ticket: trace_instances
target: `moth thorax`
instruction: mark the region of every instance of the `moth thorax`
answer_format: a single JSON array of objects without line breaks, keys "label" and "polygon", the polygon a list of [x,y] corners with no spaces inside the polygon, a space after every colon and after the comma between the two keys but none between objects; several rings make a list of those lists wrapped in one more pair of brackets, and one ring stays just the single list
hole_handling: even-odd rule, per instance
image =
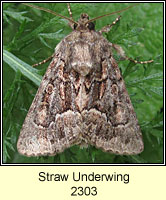
[{"label": "moth thorax", "polygon": [[91,63],[73,63],[72,68],[82,76],[85,76],[89,74],[92,68],[92,67]]},{"label": "moth thorax", "polygon": [[72,68],[82,76],[86,76],[90,72],[93,67],[93,62],[91,53],[90,49],[89,44],[86,43],[82,41],[75,43],[75,45],[73,45],[73,49],[71,57],[72,58],[70,64]]}]

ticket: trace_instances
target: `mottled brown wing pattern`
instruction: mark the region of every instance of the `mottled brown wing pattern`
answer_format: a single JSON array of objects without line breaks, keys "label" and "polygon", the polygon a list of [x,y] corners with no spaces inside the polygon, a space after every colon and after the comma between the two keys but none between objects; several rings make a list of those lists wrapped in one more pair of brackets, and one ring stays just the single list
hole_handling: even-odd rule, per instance
[{"label": "mottled brown wing pattern", "polygon": [[[73,112],[69,109],[71,105],[64,101],[64,89],[63,83],[66,84],[68,79],[65,79],[66,83],[62,79],[62,70],[64,66],[64,63],[56,53],[54,57],[44,76],[40,86],[33,102],[30,108],[22,128],[17,145],[18,151],[22,154],[27,156],[54,155],[60,152],[64,151],[65,148],[69,147],[79,139],[79,135],[81,131],[81,114],[77,112]],[[68,94],[68,99],[70,100],[69,92],[67,90],[65,94]],[[68,90],[72,89],[68,86]]]},{"label": "mottled brown wing pattern", "polygon": [[[82,32],[74,31],[64,39],[56,48],[54,57],[43,79],[23,125],[17,146],[20,153],[29,156],[50,155],[54,155],[75,144],[80,144],[85,143],[93,145],[106,151],[121,154],[135,154],[140,153],[143,149],[143,144],[140,129],[138,125],[137,119],[124,83],[117,65],[113,58],[110,50],[108,41],[102,37],[102,35],[96,32]],[[78,41],[73,39],[78,37]]]},{"label": "mottled brown wing pattern", "polygon": [[[20,133],[17,145],[18,151],[22,154],[27,156],[54,155],[75,144],[81,145],[86,144],[90,144],[107,152],[119,154],[124,154],[128,155],[141,153],[144,147],[141,133],[136,116],[119,69],[112,55],[111,48],[119,47],[110,43],[102,36],[102,31],[96,32],[94,29],[94,25],[87,14],[82,14],[78,22],[74,22],[73,26],[74,28],[73,32],[67,36],[57,45],[53,59],[48,68],[30,108]],[[111,25],[106,27],[103,32],[108,32],[107,30],[119,20],[119,17]],[[70,23],[74,20],[69,19]],[[70,12],[71,19],[73,17]]]},{"label": "mottled brown wing pattern", "polygon": [[[113,57],[111,57],[107,64],[108,68],[107,69],[108,76],[105,81],[101,81],[99,88],[105,88],[99,90],[103,92],[101,99],[99,93],[98,97],[99,97],[95,104],[90,105],[91,109],[85,110],[82,113],[83,122],[84,126],[84,136],[90,144],[102,149],[107,152],[111,152],[117,154],[137,154],[143,151],[144,147],[141,133],[137,118],[132,105],[119,69]],[[102,61],[102,65],[104,65],[106,61]],[[94,82],[93,85],[98,84]]]}]

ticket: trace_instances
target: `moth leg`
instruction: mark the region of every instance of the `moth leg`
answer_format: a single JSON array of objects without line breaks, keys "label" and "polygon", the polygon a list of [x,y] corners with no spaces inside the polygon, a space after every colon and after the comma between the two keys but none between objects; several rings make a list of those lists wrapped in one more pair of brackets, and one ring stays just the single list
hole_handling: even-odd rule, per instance
[{"label": "moth leg", "polygon": [[105,33],[109,32],[112,27],[113,26],[119,21],[120,21],[121,16],[119,16],[115,19],[116,20],[111,23],[113,24],[108,25],[103,27],[99,32],[100,33],[107,32]]},{"label": "moth leg", "polygon": [[111,47],[114,48],[121,57],[121,60],[129,60],[137,64],[137,63],[142,64],[152,63],[154,60],[144,61],[138,61],[128,57],[128,56],[125,55],[125,52],[122,47],[116,44],[114,44],[110,43]]},{"label": "moth leg", "polygon": [[[72,15],[72,13],[70,3],[67,3],[68,10],[70,17],[70,19],[74,21]],[[73,29],[73,23],[69,22],[69,26]]]},{"label": "moth leg", "polygon": [[54,54],[51,55],[51,56],[44,60],[36,64],[32,65],[34,67],[44,64],[50,60],[54,57]]}]

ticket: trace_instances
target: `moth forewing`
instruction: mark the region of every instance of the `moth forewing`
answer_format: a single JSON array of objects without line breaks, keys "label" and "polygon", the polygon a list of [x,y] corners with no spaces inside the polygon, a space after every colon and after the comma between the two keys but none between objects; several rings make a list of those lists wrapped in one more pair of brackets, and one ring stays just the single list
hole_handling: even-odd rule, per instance
[{"label": "moth forewing", "polygon": [[[59,43],[56,48],[51,62],[45,74],[27,115],[22,128],[18,141],[17,146],[19,153],[27,156],[54,155],[75,144],[79,144],[86,143],[102,149],[104,151],[117,154],[138,154],[142,152],[144,147],[141,133],[136,116],[119,69],[110,49],[111,44],[103,37],[101,32],[97,32],[87,14],[82,14],[80,19],[73,25],[74,30]],[[70,13],[71,19],[72,14]]]}]

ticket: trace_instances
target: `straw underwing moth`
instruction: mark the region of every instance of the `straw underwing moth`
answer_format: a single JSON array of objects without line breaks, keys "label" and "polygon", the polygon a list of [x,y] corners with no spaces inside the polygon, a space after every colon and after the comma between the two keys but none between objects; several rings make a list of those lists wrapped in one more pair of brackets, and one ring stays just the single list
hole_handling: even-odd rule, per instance
[{"label": "straw underwing moth", "polygon": [[[55,155],[76,144],[80,145],[89,144],[108,152],[118,154],[124,154],[129,155],[142,153],[144,146],[141,131],[130,98],[126,89],[125,84],[117,64],[113,57],[111,49],[114,48],[124,59],[130,59],[124,53],[123,49],[119,46],[111,43],[102,36],[102,32],[108,32],[111,28],[121,18],[119,17],[110,25],[105,26],[99,32],[95,31],[95,26],[93,21],[99,18],[110,15],[108,14],[89,20],[89,15],[82,13],[80,19],[76,23],[72,18],[71,8],[68,3],[68,7],[70,18],[65,17],[52,11],[32,5],[26,4],[26,5],[55,14],[68,20],[73,31],[68,35],[57,45],[51,62],[44,76],[24,122],[18,141],[17,146],[19,153],[28,156],[38,156]],[[153,60],[140,62],[141,63],[149,63]],[[122,12],[128,8],[117,12]],[[131,60],[136,63],[138,61]]]}]

